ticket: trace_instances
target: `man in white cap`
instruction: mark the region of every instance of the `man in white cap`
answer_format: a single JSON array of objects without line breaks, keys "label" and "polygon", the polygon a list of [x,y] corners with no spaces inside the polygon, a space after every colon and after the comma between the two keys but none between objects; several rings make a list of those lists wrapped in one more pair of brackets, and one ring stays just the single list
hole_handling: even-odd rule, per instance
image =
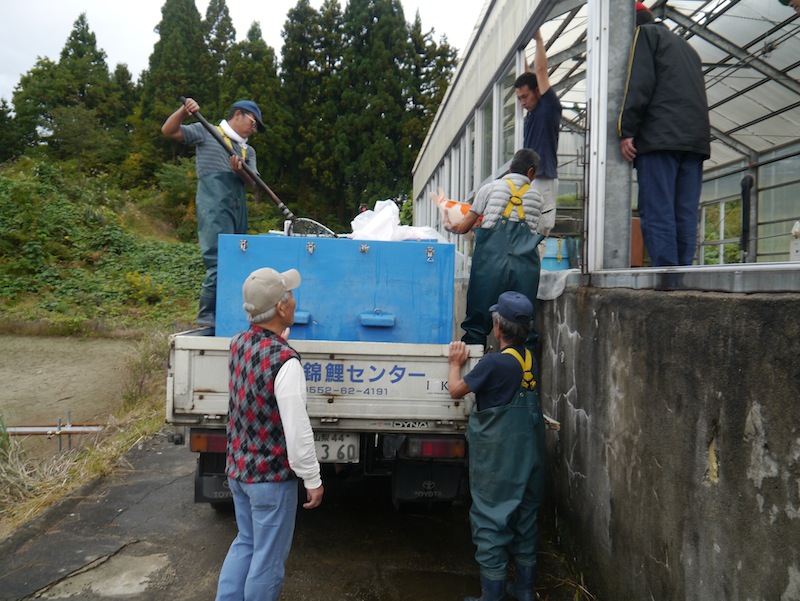
[{"label": "man in white cap", "polygon": [[246,186],[255,184],[242,166],[244,161],[257,174],[255,150],[247,144],[248,139],[255,131],[264,132],[265,128],[259,107],[251,100],[240,100],[233,104],[226,120],[222,120],[217,128],[222,138],[234,154],[230,156],[201,123],[181,124],[185,119],[199,111],[199,104],[189,97],[183,105],[167,118],[162,127],[162,133],[169,138],[196,147],[196,167],[198,182],[196,205],[198,236],[202,257],[206,271],[199,298],[199,310],[196,322],[198,326],[214,327],[216,310],[217,254],[217,234],[246,234],[248,227],[248,219],[245,192]]},{"label": "man in white cap", "polygon": [[[545,457],[544,422],[539,400],[536,363],[525,343],[531,329],[534,312],[533,305],[528,297],[516,290],[501,293],[495,305],[489,306],[494,334],[500,344],[500,352],[485,355],[471,371],[462,377],[461,370],[470,352],[463,341],[450,342],[448,387],[451,398],[459,399],[471,392],[475,393],[476,404],[470,415],[467,435],[469,444],[469,479],[472,501],[470,520],[476,560],[479,565],[482,593],[479,598],[467,597],[464,601],[503,601],[507,595],[518,601],[533,601],[538,541],[537,514],[543,498]],[[514,582],[505,582],[510,557],[515,563]]]},{"label": "man in white cap", "polygon": [[292,543],[298,500],[297,478],[302,479],[306,494],[305,509],[320,506],[324,492],[309,418],[307,413],[305,377],[298,353],[287,343],[289,328],[294,322],[296,302],[292,291],[300,285],[300,274],[293,269],[280,273],[269,267],[252,272],[244,282],[242,293],[250,327],[232,338],[230,346],[226,476],[233,495],[238,533],[228,552],[219,577],[216,601],[253,600],[274,601],[278,598],[284,578],[284,565]]}]

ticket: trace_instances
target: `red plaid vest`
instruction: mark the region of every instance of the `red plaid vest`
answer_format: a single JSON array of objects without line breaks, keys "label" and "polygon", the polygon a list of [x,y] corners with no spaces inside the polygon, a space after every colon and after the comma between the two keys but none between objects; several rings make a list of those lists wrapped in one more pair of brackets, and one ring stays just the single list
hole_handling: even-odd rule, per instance
[{"label": "red plaid vest", "polygon": [[229,362],[229,409],[228,413],[226,473],[228,477],[247,483],[283,481],[296,477],[289,467],[285,435],[274,390],[274,380],[283,364],[291,358],[301,359],[299,354],[284,340],[272,332],[257,326],[252,326],[247,330],[236,335],[231,339]]}]

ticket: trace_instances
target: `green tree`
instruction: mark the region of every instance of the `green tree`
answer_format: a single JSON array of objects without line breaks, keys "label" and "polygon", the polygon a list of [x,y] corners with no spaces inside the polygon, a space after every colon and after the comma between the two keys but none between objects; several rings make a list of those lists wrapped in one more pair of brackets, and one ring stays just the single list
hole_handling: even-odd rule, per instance
[{"label": "green tree", "polygon": [[49,129],[52,109],[58,105],[61,97],[59,79],[60,75],[57,64],[46,57],[40,57],[29,71],[23,75],[14,90],[12,97],[17,120],[22,134],[28,146],[34,146],[39,139],[39,132],[43,129]]},{"label": "green tree", "polygon": [[345,192],[342,164],[336,154],[336,125],[338,116],[350,109],[342,104],[340,75],[344,49],[344,35],[343,14],[337,0],[326,0],[318,13],[312,8],[307,0],[300,0],[294,9],[289,11],[282,35],[284,39],[282,67],[284,101],[289,111],[295,143],[286,163],[287,180],[295,182],[294,189],[290,191],[299,211],[327,224],[335,218],[342,224],[348,223],[350,217],[344,209]]},{"label": "green tree", "polygon": [[405,125],[402,141],[403,148],[408,153],[404,160],[404,164],[413,164],[424,140],[426,134],[444,95],[457,62],[456,50],[448,44],[446,36],[442,37],[438,44],[434,39],[434,29],[424,33],[418,10],[414,21],[410,28],[410,38],[413,49],[412,60],[409,65],[412,81],[410,92],[409,117]]},{"label": "green tree", "polygon": [[225,0],[210,0],[207,9],[205,18],[201,24],[202,32],[207,51],[203,61],[203,73],[207,79],[206,86],[208,93],[208,98],[199,99],[206,108],[209,114],[219,114],[226,108],[222,99],[224,89],[227,84],[223,78],[227,63],[229,54],[235,42],[236,32]]},{"label": "green tree", "polygon": [[0,98],[0,163],[4,162],[20,155],[24,151],[25,141],[18,122],[5,98]]},{"label": "green tree", "polygon": [[[105,52],[97,47],[96,37],[89,27],[85,12],[78,17],[62,50],[57,64],[46,58],[40,58],[31,70],[22,77],[14,92],[13,99],[18,120],[24,138],[31,146],[41,139],[53,141],[54,111],[60,108],[81,108],[92,113],[91,120],[95,127],[105,130],[115,127],[127,114],[121,103],[122,91],[117,88],[109,73],[105,58]],[[63,110],[60,116],[65,117]]]},{"label": "green tree", "polygon": [[412,80],[408,67],[413,51],[409,38],[408,30],[399,0],[350,0],[344,18],[346,46],[342,68],[343,104],[353,108],[346,114],[341,116],[337,123],[337,137],[348,142],[350,152],[339,146],[345,157],[345,179],[348,193],[347,208],[354,212],[359,203],[398,197],[408,193],[411,187],[411,164],[407,153],[400,145],[408,116],[406,109],[409,102],[408,95]]},{"label": "green tree", "polygon": [[274,49],[264,42],[259,24],[255,21],[248,32],[246,39],[234,45],[229,51],[223,79],[224,83],[221,95],[222,105],[225,111],[237,100],[250,99],[256,102],[261,110],[266,131],[253,136],[248,142],[256,150],[259,170],[262,178],[277,192],[277,183],[280,179],[285,158],[290,152],[292,145],[292,131],[289,124],[289,116],[285,105],[281,100],[281,83],[277,71],[277,61]]},{"label": "green tree", "polygon": [[106,124],[115,120],[115,107],[109,100],[112,93],[112,85],[105,52],[97,47],[95,34],[90,30],[85,13],[82,13],[75,22],[71,33],[62,49],[58,66],[61,76],[61,96],[59,104],[70,107],[82,106],[90,110],[96,111],[101,123]]},{"label": "green tree", "polygon": [[74,160],[82,170],[104,167],[119,158],[118,147],[119,141],[113,139],[110,132],[103,127],[96,111],[79,104],[75,106],[62,106],[54,108],[52,112],[51,132],[47,139],[51,155],[60,160]]},{"label": "green tree", "polygon": [[134,122],[136,151],[141,154],[139,163],[145,173],[151,177],[158,165],[166,158],[174,158],[181,150],[180,145],[159,135],[160,127],[166,117],[177,109],[179,96],[194,97],[201,101],[208,96],[205,78],[197,67],[199,58],[205,56],[206,50],[202,32],[200,15],[193,0],[167,0],[162,8],[162,18],[156,28],[159,37],[150,56],[148,73],[143,77],[141,99],[137,117]]},{"label": "green tree", "polygon": [[133,81],[132,76],[126,64],[119,63],[116,67],[111,77],[113,99],[110,104],[113,109],[114,115],[109,121],[122,128],[127,132],[132,130],[131,120],[135,112],[139,101],[140,89]]}]

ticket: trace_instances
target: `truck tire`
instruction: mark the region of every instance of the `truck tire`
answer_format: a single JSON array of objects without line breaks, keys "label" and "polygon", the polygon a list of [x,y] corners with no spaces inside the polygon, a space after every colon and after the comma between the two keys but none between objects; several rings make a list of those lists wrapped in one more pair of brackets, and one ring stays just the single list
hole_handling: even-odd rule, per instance
[{"label": "truck tire", "polygon": [[224,501],[210,502],[211,507],[218,513],[223,514],[232,512],[234,508],[233,502],[230,500],[226,500]]}]

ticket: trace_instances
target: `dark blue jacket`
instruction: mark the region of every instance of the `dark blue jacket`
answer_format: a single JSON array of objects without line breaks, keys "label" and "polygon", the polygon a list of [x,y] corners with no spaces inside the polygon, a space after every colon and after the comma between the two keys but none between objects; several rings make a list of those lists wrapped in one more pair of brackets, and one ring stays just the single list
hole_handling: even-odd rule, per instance
[{"label": "dark blue jacket", "polygon": [[640,26],[636,30],[629,65],[625,94],[618,123],[618,137],[623,138],[633,137],[638,155],[664,150],[696,152],[706,158],[710,157],[710,128],[705,83],[699,56],[686,40],[672,32],[660,22]]}]

